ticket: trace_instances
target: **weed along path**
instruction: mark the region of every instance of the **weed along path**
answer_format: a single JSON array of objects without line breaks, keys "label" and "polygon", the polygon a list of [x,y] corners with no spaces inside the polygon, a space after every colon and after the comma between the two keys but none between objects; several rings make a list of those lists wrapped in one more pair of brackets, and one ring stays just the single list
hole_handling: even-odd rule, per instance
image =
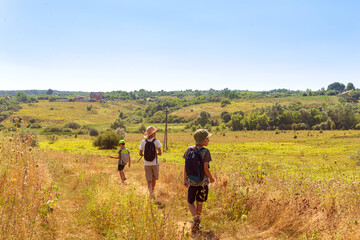
[{"label": "weed along path", "polygon": [[52,173],[54,182],[58,185],[60,195],[57,207],[54,212],[57,223],[56,236],[57,239],[99,239],[101,238],[94,225],[90,220],[90,217],[85,208],[87,200],[82,191],[82,190],[85,185],[84,176],[87,166],[86,161],[86,157],[80,156],[75,156],[70,154],[66,154],[54,151],[47,152],[49,161],[49,167]]}]

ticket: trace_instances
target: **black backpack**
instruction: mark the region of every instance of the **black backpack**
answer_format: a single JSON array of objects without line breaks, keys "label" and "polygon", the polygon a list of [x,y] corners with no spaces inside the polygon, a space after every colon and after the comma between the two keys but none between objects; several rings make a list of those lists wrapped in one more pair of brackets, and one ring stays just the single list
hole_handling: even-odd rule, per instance
[{"label": "black backpack", "polygon": [[200,183],[203,181],[204,177],[204,166],[200,152],[206,149],[202,147],[200,150],[196,151],[194,147],[190,147],[185,159],[185,170],[188,178],[196,182]]},{"label": "black backpack", "polygon": [[152,161],[157,157],[156,146],[155,148],[155,143],[154,143],[156,139],[154,139],[151,141],[149,141],[146,139],[144,154],[144,159],[147,161]]}]

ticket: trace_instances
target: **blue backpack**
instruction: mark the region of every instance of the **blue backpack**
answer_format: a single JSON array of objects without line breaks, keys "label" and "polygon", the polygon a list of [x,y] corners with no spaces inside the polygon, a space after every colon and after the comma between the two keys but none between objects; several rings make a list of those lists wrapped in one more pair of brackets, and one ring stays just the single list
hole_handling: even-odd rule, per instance
[{"label": "blue backpack", "polygon": [[203,181],[204,177],[204,165],[202,159],[201,152],[206,149],[204,147],[200,148],[200,150],[196,151],[193,147],[189,147],[189,150],[187,156],[186,154],[185,163],[185,170],[188,178],[196,182],[200,183]]}]

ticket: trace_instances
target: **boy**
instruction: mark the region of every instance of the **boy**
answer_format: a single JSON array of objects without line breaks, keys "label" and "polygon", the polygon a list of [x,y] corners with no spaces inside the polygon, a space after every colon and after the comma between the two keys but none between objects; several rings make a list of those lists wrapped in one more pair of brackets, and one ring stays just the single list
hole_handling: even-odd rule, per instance
[{"label": "boy", "polygon": [[[200,214],[201,216],[203,202],[207,200],[209,188],[208,189],[208,184],[214,182],[215,180],[212,176],[209,169],[209,163],[212,159],[209,150],[205,148],[209,142],[209,137],[213,134],[211,134],[205,129],[198,129],[193,135],[195,142],[195,146],[188,147],[183,157],[185,158],[184,180],[184,184],[188,189],[188,198],[187,198],[189,209],[194,219],[191,231],[195,233],[199,230],[200,220]],[[197,177],[193,175],[193,170],[197,165],[199,170],[194,170],[199,172],[199,176]],[[198,161],[194,165],[190,165],[193,161]],[[196,200],[196,206],[194,205]],[[197,155],[198,157],[194,156]]]},{"label": "boy", "polygon": [[158,129],[152,126],[149,126],[144,134],[144,140],[142,140],[139,149],[139,155],[144,156],[145,162],[144,160],[145,175],[147,182],[150,198],[154,199],[154,191],[156,182],[159,178],[159,165],[158,156],[162,155],[161,149],[162,145],[160,141],[156,137],[156,133]]},{"label": "boy", "polygon": [[118,164],[118,169],[122,182],[123,183],[124,183],[126,179],[125,174],[123,170],[127,163],[129,163],[129,168],[131,164],[131,161],[130,152],[125,146],[125,142],[124,140],[120,140],[119,143],[120,148],[118,152],[118,156],[116,157],[110,156],[110,158],[112,158],[119,159]]}]

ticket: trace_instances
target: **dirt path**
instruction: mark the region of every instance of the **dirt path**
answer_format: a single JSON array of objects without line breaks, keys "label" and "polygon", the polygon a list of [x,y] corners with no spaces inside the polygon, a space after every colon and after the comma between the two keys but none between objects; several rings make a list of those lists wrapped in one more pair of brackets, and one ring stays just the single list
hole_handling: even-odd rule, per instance
[{"label": "dirt path", "polygon": [[[126,184],[121,183],[121,179],[117,170],[116,162],[108,158],[96,156],[81,156],[61,153],[51,152],[50,156],[52,164],[54,182],[58,184],[61,195],[56,213],[57,217],[56,239],[105,239],[100,233],[92,218],[86,210],[87,199],[82,190],[86,184],[84,182],[84,176],[98,174],[104,174],[118,184],[119,188],[132,189],[136,189],[137,194],[144,195],[148,194],[147,184],[145,179],[143,162],[138,163],[134,162],[131,167],[126,166],[125,171],[127,179]],[[185,234],[190,231],[191,225],[190,221],[192,218],[186,202],[186,189],[182,184],[181,166],[170,163],[162,163],[160,166],[160,178],[157,183],[155,192],[156,204],[164,216],[170,215],[179,227],[179,231],[181,231]],[[207,228],[205,223],[202,234],[193,236],[189,235],[190,239],[206,239],[210,240],[221,239],[239,239],[229,236],[223,236]]]}]

